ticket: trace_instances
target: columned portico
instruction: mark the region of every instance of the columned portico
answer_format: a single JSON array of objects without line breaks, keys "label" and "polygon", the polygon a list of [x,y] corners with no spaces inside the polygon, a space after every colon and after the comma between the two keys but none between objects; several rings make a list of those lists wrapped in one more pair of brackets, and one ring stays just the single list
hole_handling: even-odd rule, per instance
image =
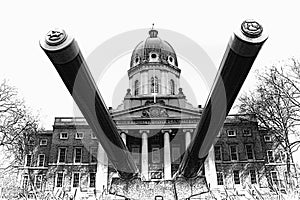
[{"label": "columned portico", "polygon": [[162,130],[162,132],[164,135],[164,179],[166,180],[170,180],[172,178],[171,171],[171,160],[170,143],[170,136],[171,130]]},{"label": "columned portico", "polygon": [[146,181],[149,180],[149,176],[148,157],[148,138],[149,130],[140,130],[140,134],[142,135],[142,147],[141,164],[141,173],[142,177],[144,177]]}]

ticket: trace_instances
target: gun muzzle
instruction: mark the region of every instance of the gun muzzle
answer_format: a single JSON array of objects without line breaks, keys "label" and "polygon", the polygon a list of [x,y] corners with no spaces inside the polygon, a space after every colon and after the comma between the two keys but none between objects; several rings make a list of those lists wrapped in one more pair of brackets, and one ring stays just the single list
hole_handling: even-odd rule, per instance
[{"label": "gun muzzle", "polygon": [[182,176],[186,178],[192,178],[197,176],[203,170],[201,170],[204,165],[204,162],[208,154],[209,150],[213,144],[225,120],[225,119],[233,104],[245,79],[263,44],[266,40],[267,36],[263,34],[263,29],[261,25],[252,20],[247,20],[242,23],[240,30],[234,33],[229,42],[221,63],[209,95],[205,105],[205,107],[198,125],[197,125],[193,139],[184,155],[177,172],[175,176]]},{"label": "gun muzzle", "polygon": [[86,120],[98,139],[114,167],[118,172],[121,178],[125,179],[129,179],[135,176],[139,172],[130,153],[122,140],[102,98],[100,93],[92,76],[75,39],[67,35],[64,30],[56,29],[51,31],[47,34],[45,39],[40,40],[40,45],[55,67],[68,90],[84,116]]}]

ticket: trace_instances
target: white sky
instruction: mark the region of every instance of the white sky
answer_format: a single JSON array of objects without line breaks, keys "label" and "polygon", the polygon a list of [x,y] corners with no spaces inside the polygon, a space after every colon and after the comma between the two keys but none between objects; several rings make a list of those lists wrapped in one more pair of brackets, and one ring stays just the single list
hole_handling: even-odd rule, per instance
[{"label": "white sky", "polygon": [[[246,90],[253,85],[253,74],[254,70],[282,59],[293,57],[300,58],[300,22],[299,1],[247,1],[203,1],[198,0],[190,1],[160,0],[143,1],[139,0],[99,1],[64,1],[60,0],[42,1],[28,1],[1,1],[0,6],[1,29],[0,34],[0,53],[1,57],[0,74],[0,79],[8,79],[10,84],[16,86],[29,107],[34,111],[40,113],[42,123],[45,128],[51,129],[55,116],[73,116],[73,101],[52,65],[44,53],[40,48],[38,42],[49,30],[55,27],[59,27],[64,29],[75,37],[80,46],[82,53],[86,57],[100,44],[113,36],[132,29],[149,28],[154,22],[156,28],[169,29],[185,35],[203,47],[218,68],[231,33],[241,24],[244,19],[253,18],[260,22],[269,35],[269,39],[263,47],[242,89]],[[111,85],[113,80],[124,77],[129,65],[129,55],[125,55],[112,64],[112,68],[119,69],[117,74],[112,75],[108,72],[102,80],[103,85]],[[101,87],[100,90],[108,106],[115,106],[116,102],[112,101],[113,87]],[[203,93],[195,98],[187,96],[193,104],[203,104],[207,94],[207,89],[203,85],[197,89],[204,89]],[[186,73],[185,77],[189,77],[193,69],[185,62],[179,59],[179,66],[182,70],[182,74]],[[191,78],[187,80],[190,85],[201,85],[201,80]],[[121,98],[126,94],[126,88],[123,94],[119,94]]]}]

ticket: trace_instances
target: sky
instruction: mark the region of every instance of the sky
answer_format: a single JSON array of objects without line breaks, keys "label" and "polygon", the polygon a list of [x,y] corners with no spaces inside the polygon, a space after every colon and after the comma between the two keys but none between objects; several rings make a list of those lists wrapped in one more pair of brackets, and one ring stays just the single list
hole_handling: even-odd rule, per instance
[{"label": "sky", "polygon": [[[78,42],[84,57],[88,57],[97,47],[114,36],[132,30],[151,27],[155,22],[155,28],[171,30],[183,34],[201,46],[211,59],[216,67],[218,67],[231,35],[245,19],[255,19],[263,25],[265,31],[269,36],[254,64],[251,71],[242,88],[241,93],[252,88],[255,81],[254,71],[262,67],[271,65],[281,60],[292,57],[299,58],[300,54],[299,1],[260,1],[256,0],[248,1],[207,1],[193,0],[189,1],[159,0],[143,1],[139,0],[83,1],[66,0],[38,1],[1,1],[0,8],[1,29],[0,34],[0,54],[1,58],[0,73],[0,80],[7,79],[9,83],[17,88],[21,96],[34,113],[39,113],[42,126],[47,129],[52,129],[54,117],[66,117],[74,115],[74,106],[73,101],[51,63],[39,46],[39,41],[50,29],[58,27],[62,28],[75,37]],[[122,102],[115,100],[124,97],[128,86],[120,83],[121,79],[127,80],[126,73],[129,68],[130,51],[112,61],[103,75],[97,79],[101,93],[107,105],[115,107]],[[190,66],[187,61],[179,57],[179,66],[182,70],[182,87],[190,87],[193,92],[187,98],[195,105],[204,104],[207,96],[208,88],[197,73],[193,73],[196,66]],[[116,91],[118,85],[125,88],[121,90]],[[148,33],[140,37],[145,39]]]}]

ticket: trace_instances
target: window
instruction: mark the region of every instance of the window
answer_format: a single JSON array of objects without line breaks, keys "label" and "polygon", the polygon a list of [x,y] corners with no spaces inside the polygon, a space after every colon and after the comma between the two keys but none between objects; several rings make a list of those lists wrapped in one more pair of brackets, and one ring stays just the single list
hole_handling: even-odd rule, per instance
[{"label": "window", "polygon": [[83,139],[84,133],[82,132],[76,132],[75,137],[75,139]]},{"label": "window", "polygon": [[82,155],[82,148],[75,148],[74,153],[74,162],[77,163],[81,163]]},{"label": "window", "polygon": [[215,160],[217,161],[221,161],[222,159],[222,153],[221,146],[214,146]]},{"label": "window", "polygon": [[274,155],[272,150],[268,150],[267,153],[268,162],[270,163],[274,163]]},{"label": "window", "polygon": [[251,184],[256,184],[257,183],[256,172],[255,170],[250,170],[250,178]]},{"label": "window", "polygon": [[25,166],[29,167],[30,165],[31,167],[32,155],[31,154],[27,154],[25,158]]},{"label": "window", "polygon": [[134,84],[134,94],[135,96],[139,95],[139,82],[137,79]]},{"label": "window", "polygon": [[96,179],[96,173],[92,172],[94,173],[90,173],[89,186],[90,187],[95,187]]},{"label": "window", "polygon": [[272,141],[272,137],[270,136],[264,136],[265,143],[266,142],[271,142]]},{"label": "window", "polygon": [[170,93],[171,95],[175,95],[175,84],[173,79],[171,79],[169,83],[170,89]]},{"label": "window", "polygon": [[235,170],[233,171],[234,179],[234,183],[236,184],[240,184],[239,170]]},{"label": "window", "polygon": [[282,156],[281,158],[282,152],[283,151],[278,151],[280,152],[276,152],[275,155],[275,161],[281,163],[282,161]]},{"label": "window", "polygon": [[132,156],[135,163],[135,164],[139,165],[140,163],[140,146],[138,145],[132,145],[131,150]]},{"label": "window", "polygon": [[152,147],[152,163],[160,163],[160,151],[158,147]]},{"label": "window", "polygon": [[22,187],[25,188],[27,188],[29,181],[29,176],[27,175],[23,175]]},{"label": "window", "polygon": [[230,145],[230,150],[231,160],[235,161],[238,160],[237,149],[238,148],[234,145],[232,145],[231,147]]},{"label": "window", "polygon": [[249,160],[253,160],[254,159],[254,155],[253,148],[252,144],[246,144],[245,147],[246,147],[246,151],[247,157]]},{"label": "window", "polygon": [[80,174],[76,172],[77,173],[73,173],[73,185],[72,183],[73,187],[79,187],[80,175]]},{"label": "window", "polygon": [[39,154],[38,159],[38,167],[43,167],[44,166],[45,156],[44,154]]},{"label": "window", "polygon": [[97,138],[94,133],[91,133],[91,139],[97,139]]},{"label": "window", "polygon": [[284,162],[285,164],[286,160],[286,153],[284,151],[280,151],[281,155],[282,162]]},{"label": "window", "polygon": [[42,183],[42,175],[36,175],[35,178],[35,185],[36,189],[41,189]]},{"label": "window", "polygon": [[90,152],[90,162],[93,163],[97,163],[97,149],[98,151],[97,147],[91,147]]},{"label": "window", "polygon": [[179,164],[180,164],[180,154],[181,156],[180,151],[180,147],[178,146],[173,146],[172,149],[172,163]]},{"label": "window", "polygon": [[47,139],[41,139],[40,142],[40,146],[48,145],[47,144]]},{"label": "window", "polygon": [[68,139],[68,133],[66,132],[61,132],[60,135],[60,139]]},{"label": "window", "polygon": [[59,148],[58,151],[59,151],[58,154],[58,162],[61,163],[65,163],[66,161],[66,148]]},{"label": "window", "polygon": [[286,170],[284,173],[286,184],[289,184],[290,183],[288,173]]},{"label": "window", "polygon": [[217,184],[220,185],[224,185],[223,174],[222,172],[217,172]]},{"label": "window", "polygon": [[63,185],[63,174],[64,173],[60,172],[56,174],[56,187],[62,187]]},{"label": "window", "polygon": [[252,134],[250,129],[244,129],[243,132],[243,136],[251,136]]},{"label": "window", "polygon": [[236,131],[234,130],[227,130],[227,134],[229,137],[233,137],[236,136]]},{"label": "window", "polygon": [[151,93],[158,93],[159,91],[158,79],[155,75],[155,77],[152,77],[151,80]]},{"label": "window", "polygon": [[279,172],[273,171],[271,173],[271,177],[273,185],[279,186],[278,173]]}]

